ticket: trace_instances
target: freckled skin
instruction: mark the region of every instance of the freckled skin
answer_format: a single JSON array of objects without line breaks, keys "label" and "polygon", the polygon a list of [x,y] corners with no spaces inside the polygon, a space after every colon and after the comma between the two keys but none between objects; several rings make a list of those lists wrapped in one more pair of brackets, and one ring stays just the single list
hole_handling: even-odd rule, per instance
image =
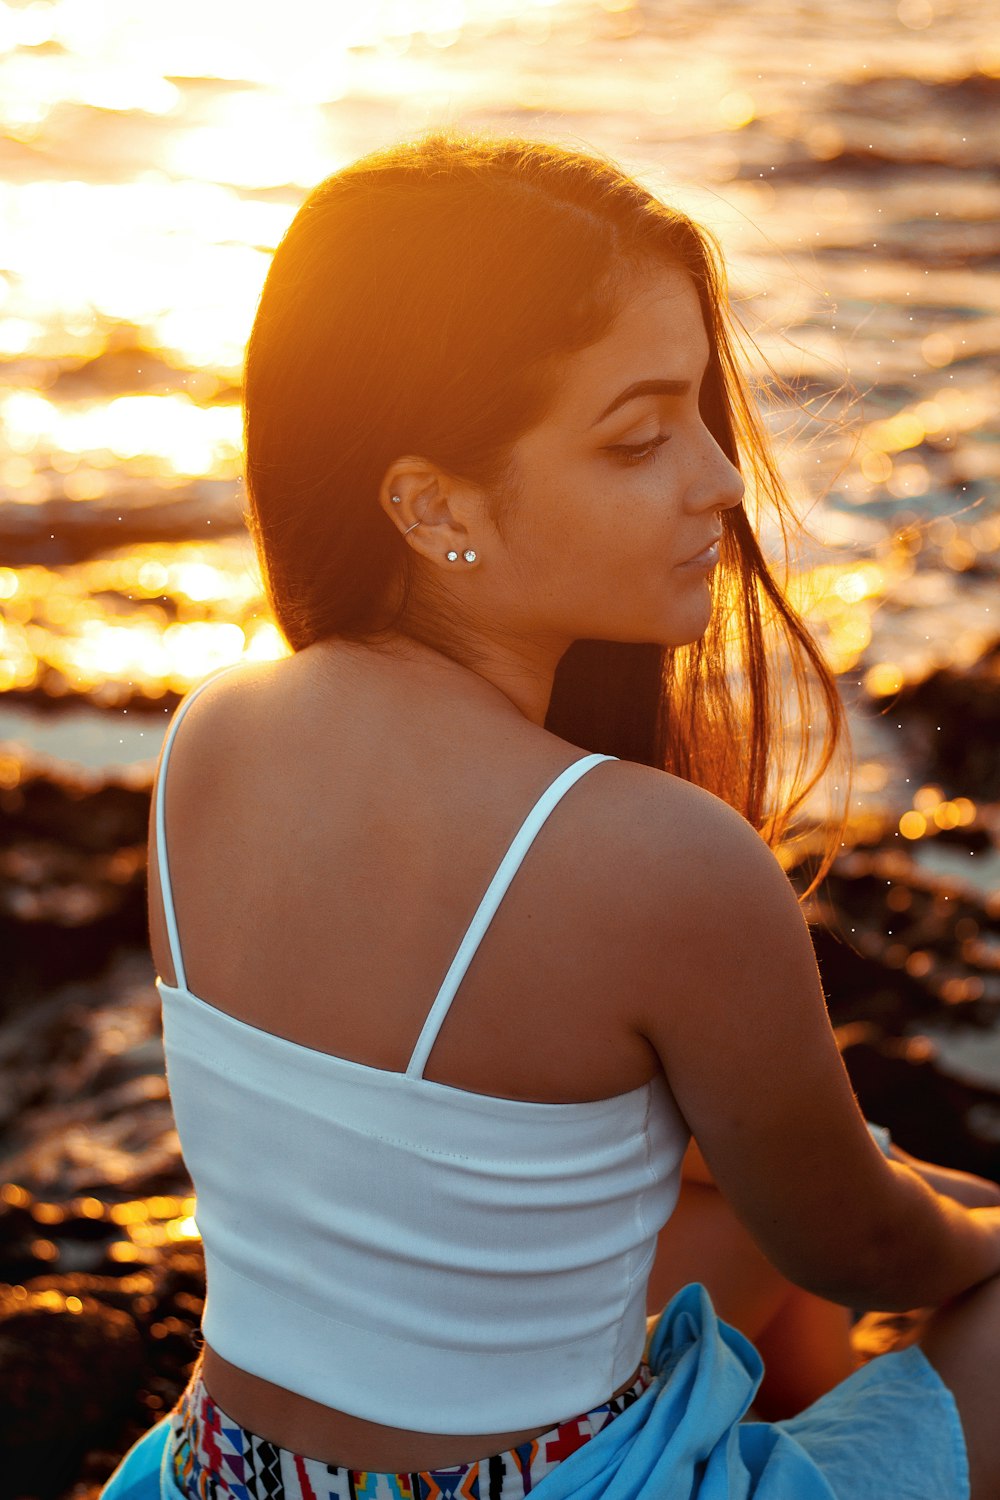
[{"label": "freckled skin", "polygon": [[[610,331],[596,343],[566,358],[555,383],[556,397],[545,417],[513,447],[520,492],[500,533],[490,520],[482,491],[446,475],[422,458],[406,456],[389,467],[381,502],[413,550],[417,612],[424,578],[450,593],[479,674],[500,686],[528,718],[543,724],[557,662],[574,640],[586,638],[677,646],[697,640],[706,630],[713,606],[708,570],[679,567],[720,533],[720,512],[742,502],[744,482],[705,426],[697,401],[710,352],[694,282],[680,269],[662,268],[643,274]],[[640,395],[597,422],[616,397],[638,381],[686,382],[684,395]],[[472,566],[442,563],[449,548],[460,555],[470,546],[478,556]]]},{"label": "freckled skin", "polygon": [[[567,643],[580,636],[679,645],[697,639],[706,628],[712,603],[704,572],[676,572],[676,566],[704,547],[719,530],[718,512],[741,502],[744,484],[703,423],[697,396],[710,348],[693,283],[679,271],[664,271],[651,278],[630,302],[607,337],[569,362],[556,405],[543,423],[520,440],[515,453],[527,487],[518,514],[518,541],[532,585],[523,601],[525,609],[541,596],[536,619],[525,621],[545,631],[561,628]],[[637,396],[595,426],[589,425],[613,396],[637,380],[657,377],[689,381],[687,394]],[[630,456],[610,450],[623,445],[647,445],[662,435],[668,441]]]}]

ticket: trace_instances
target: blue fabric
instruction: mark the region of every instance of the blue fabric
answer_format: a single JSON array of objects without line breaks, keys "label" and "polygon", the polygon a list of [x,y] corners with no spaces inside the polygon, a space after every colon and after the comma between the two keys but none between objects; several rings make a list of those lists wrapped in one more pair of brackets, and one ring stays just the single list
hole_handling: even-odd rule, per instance
[{"label": "blue fabric", "polygon": [[169,1415],[159,1420],[128,1450],[100,1493],[99,1500],[111,1496],[116,1500],[189,1500],[173,1479],[170,1448],[171,1423]]},{"label": "blue fabric", "polygon": [[[648,1356],[654,1380],[643,1394],[597,1436],[566,1458],[533,1488],[533,1500],[819,1500],[959,1500],[969,1500],[969,1474],[964,1439],[954,1399],[922,1352],[915,1346],[876,1358],[796,1417],[777,1424],[742,1420],[760,1383],[763,1367],[759,1353],[743,1335],[717,1318],[705,1288],[692,1283],[672,1298],[655,1327]],[[165,1416],[131,1448],[101,1493],[101,1500],[186,1500],[170,1469],[170,1421]]]},{"label": "blue fabric", "polygon": [[[966,1444],[954,1397],[921,1350],[915,1346],[876,1358],[793,1419],[778,1425],[791,1434],[809,1453],[829,1479],[837,1495],[862,1500],[885,1500],[887,1483],[893,1500],[928,1500],[932,1497],[970,1497],[970,1483]],[[866,1475],[858,1472],[861,1461],[868,1465]]]},{"label": "blue fabric", "polygon": [[969,1474],[964,1438],[953,1396],[916,1346],[872,1360],[799,1415],[779,1423],[742,1421],[761,1379],[763,1364],[757,1351],[743,1335],[717,1318],[705,1288],[693,1283],[676,1295],[663,1312],[651,1340],[649,1362],[655,1379],[646,1392],[603,1433],[567,1458],[532,1491],[538,1500],[745,1500],[944,1500],[969,1500]]}]

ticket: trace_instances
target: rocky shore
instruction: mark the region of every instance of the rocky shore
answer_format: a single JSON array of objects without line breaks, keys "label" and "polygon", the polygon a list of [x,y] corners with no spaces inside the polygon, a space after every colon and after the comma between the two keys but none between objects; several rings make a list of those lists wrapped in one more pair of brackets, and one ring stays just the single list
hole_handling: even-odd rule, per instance
[{"label": "rocky shore", "polygon": [[[90,1500],[127,1447],[177,1400],[197,1353],[204,1276],[194,1208],[167,1097],[145,911],[145,854],[150,788],[130,780],[78,779],[7,758],[0,769],[0,1140],[0,1499]],[[846,849],[808,911],[822,977],[849,1071],[865,1111],[913,1153],[1000,1179],[1000,882],[981,878],[1000,850],[996,722],[1000,700],[1000,656],[994,649],[969,673],[938,673],[892,705],[940,793],[923,838],[902,838],[895,816]],[[804,866],[791,879],[805,885]]]}]

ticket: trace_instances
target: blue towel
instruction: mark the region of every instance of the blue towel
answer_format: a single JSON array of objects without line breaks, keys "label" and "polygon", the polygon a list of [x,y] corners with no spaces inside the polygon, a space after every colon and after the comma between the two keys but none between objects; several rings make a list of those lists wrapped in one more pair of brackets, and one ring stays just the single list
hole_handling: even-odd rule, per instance
[{"label": "blue towel", "polygon": [[[656,1323],[648,1352],[653,1379],[646,1391],[599,1434],[558,1464],[532,1491],[533,1500],[815,1500],[957,1500],[969,1500],[969,1478],[965,1444],[954,1398],[916,1345],[872,1360],[795,1418],[774,1423],[743,1420],[764,1372],[760,1354],[742,1334],[717,1318],[705,1288],[693,1283],[675,1295]],[[101,1500],[189,1500],[174,1482],[170,1460],[170,1418],[165,1416],[129,1450],[101,1493]]]}]

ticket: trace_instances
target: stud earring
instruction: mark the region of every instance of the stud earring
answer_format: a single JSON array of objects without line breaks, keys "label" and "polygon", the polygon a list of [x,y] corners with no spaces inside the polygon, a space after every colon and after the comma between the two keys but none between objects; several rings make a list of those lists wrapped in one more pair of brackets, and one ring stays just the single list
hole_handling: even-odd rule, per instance
[{"label": "stud earring", "polygon": [[392,504],[401,504],[401,497],[397,495],[390,496]]},{"label": "stud earring", "polygon": [[457,552],[452,550],[447,552],[447,558],[449,561],[453,561],[457,560],[458,556]]},{"label": "stud earring", "polygon": [[476,559],[476,555],[475,551],[470,549],[463,552],[464,560],[468,563],[473,563]]}]

